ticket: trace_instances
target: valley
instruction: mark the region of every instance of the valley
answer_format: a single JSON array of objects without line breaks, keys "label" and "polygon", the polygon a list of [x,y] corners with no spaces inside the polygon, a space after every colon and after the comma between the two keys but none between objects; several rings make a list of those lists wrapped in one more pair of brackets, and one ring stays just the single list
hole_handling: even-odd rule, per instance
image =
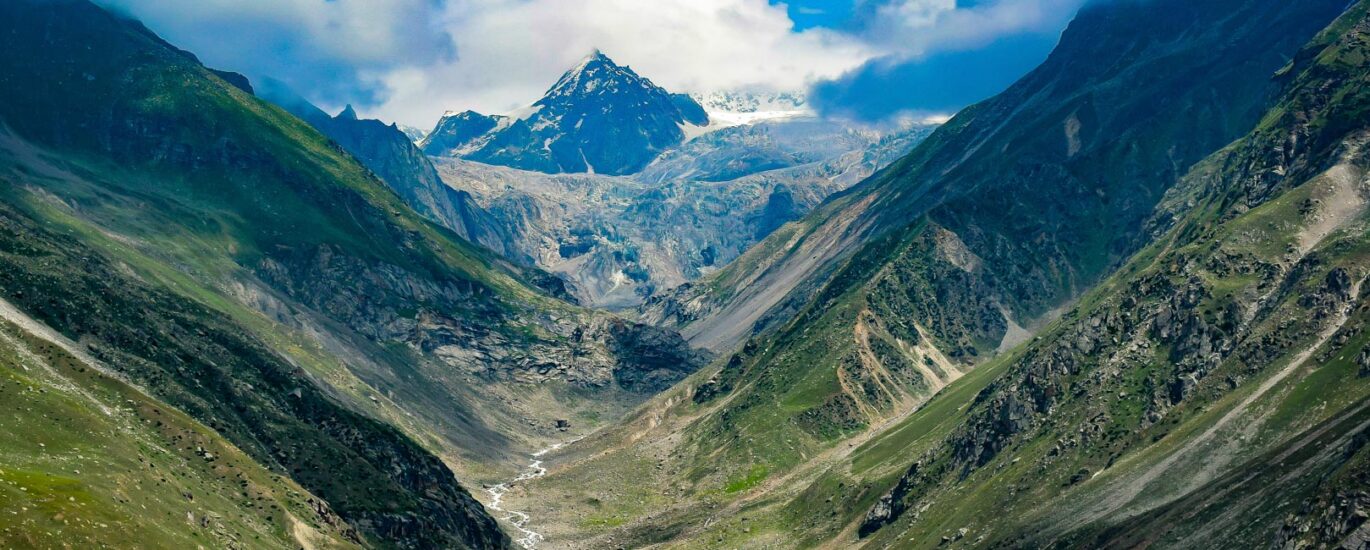
[{"label": "valley", "polygon": [[[430,131],[358,115],[394,105],[370,96],[444,74],[358,72],[335,91],[217,69],[166,39],[136,1],[10,0],[0,9],[0,215],[0,546],[19,548],[1281,548],[1370,548],[1370,148],[1370,0],[1123,0],[1075,5],[1046,58],[1012,84],[949,115],[911,108],[871,121],[836,108],[825,86],[712,88],[634,50],[632,68],[598,49],[559,72],[541,96],[500,98],[508,111],[478,93],[424,99],[447,110]],[[856,18],[850,25],[781,31],[833,45],[872,22]],[[915,58],[869,56],[887,78]],[[443,63],[489,54],[467,42]],[[822,77],[849,85],[865,64]]]}]

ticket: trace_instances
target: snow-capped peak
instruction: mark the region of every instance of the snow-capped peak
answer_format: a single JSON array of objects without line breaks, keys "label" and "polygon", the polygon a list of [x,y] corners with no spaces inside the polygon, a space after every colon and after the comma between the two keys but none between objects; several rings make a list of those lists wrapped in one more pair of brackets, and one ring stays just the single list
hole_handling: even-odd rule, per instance
[{"label": "snow-capped peak", "polygon": [[672,94],[635,73],[630,67],[619,65],[599,50],[595,50],[562,75],[543,97],[527,106],[501,116],[452,116],[444,131],[427,141],[425,151],[431,154],[455,155],[474,160],[549,172],[587,172],[617,174],[632,173],[642,168],[664,149],[678,144],[690,133],[681,127],[708,125],[707,113],[694,100],[682,94]]},{"label": "snow-capped peak", "polygon": [[649,80],[638,75],[628,66],[619,65],[597,49],[568,71],[548,90],[540,104],[557,98],[581,96],[597,93],[612,93],[634,89],[651,90],[657,88]]}]

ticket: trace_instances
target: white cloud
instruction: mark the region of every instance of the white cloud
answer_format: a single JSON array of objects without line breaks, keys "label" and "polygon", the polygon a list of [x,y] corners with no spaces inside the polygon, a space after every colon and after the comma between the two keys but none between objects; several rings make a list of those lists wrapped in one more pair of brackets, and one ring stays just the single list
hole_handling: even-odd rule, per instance
[{"label": "white cloud", "polygon": [[441,0],[149,0],[95,0],[106,7],[132,15],[177,46],[193,52],[212,67],[242,72],[254,78],[277,77],[307,96],[323,101],[367,101],[370,90],[357,86],[360,73],[381,70],[401,64],[432,63],[454,57],[452,39],[432,16],[443,5]]},{"label": "white cloud", "polygon": [[818,28],[795,33],[783,5],[772,6],[765,0],[599,0],[460,0],[449,3],[442,17],[444,26],[455,40],[456,60],[366,73],[384,90],[385,101],[369,110],[371,114],[413,124],[431,124],[444,109],[469,109],[499,113],[535,100],[565,70],[597,46],[612,58],[674,92],[753,86],[797,90],[818,79],[836,77],[880,52],[854,37]]},{"label": "white cloud", "polygon": [[1056,32],[1061,28],[1086,0],[986,0],[967,6],[957,6],[957,0],[895,0],[871,5],[863,35],[868,42],[882,46],[903,59],[946,50],[975,48],[1006,35],[1028,32]]},{"label": "white cloud", "polygon": [[213,67],[243,72],[254,79],[273,76],[330,111],[353,102],[362,115],[429,127],[445,109],[469,109],[498,114],[534,100],[566,69],[595,47],[671,91],[694,91],[746,87],[798,90],[820,80],[837,78],[877,58],[886,63],[913,60],[939,50],[973,48],[1003,35],[1059,25],[1083,0],[982,0],[970,5],[958,0],[869,0],[858,3],[863,13],[852,27],[839,30],[818,27],[795,32],[785,4],[756,0],[184,0],[96,0],[102,4],[130,12],[173,43],[195,53]]},{"label": "white cloud", "polygon": [[922,29],[935,27],[939,19],[947,14],[956,10],[956,0],[907,0],[902,2],[893,2],[879,6],[876,11],[881,15],[880,21],[895,22],[899,28]]},{"label": "white cloud", "polygon": [[[176,34],[192,40],[191,31],[177,32],[189,26],[198,35],[210,30],[215,41],[239,47],[285,47],[317,56],[344,59],[360,65],[387,63],[408,52],[450,53],[445,30],[432,25],[428,15],[442,4],[433,0],[264,0],[252,1],[230,0],[195,0],[191,5],[184,0],[97,0],[100,4],[131,12],[161,32]],[[251,29],[241,34],[230,32],[212,32],[216,26],[223,30]]]}]

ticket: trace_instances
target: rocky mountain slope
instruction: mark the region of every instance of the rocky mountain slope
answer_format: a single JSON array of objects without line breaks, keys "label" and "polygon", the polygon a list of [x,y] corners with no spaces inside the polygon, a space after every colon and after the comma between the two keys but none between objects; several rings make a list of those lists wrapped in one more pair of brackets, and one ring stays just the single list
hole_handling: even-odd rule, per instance
[{"label": "rocky mountain slope", "polygon": [[[1150,225],[1157,239],[1044,335],[999,366],[1003,371],[939,439],[946,445],[927,448],[864,519],[860,531],[876,545],[908,536],[922,540],[946,524],[941,510],[965,507],[977,487],[1002,495],[994,506],[1016,522],[1008,525],[968,525],[986,539],[1023,544],[1061,543],[1094,546],[1314,547],[1364,545],[1367,525],[1354,512],[1365,491],[1366,441],[1370,439],[1365,328],[1370,307],[1365,302],[1370,189],[1366,82],[1370,47],[1370,5],[1360,2],[1295,56],[1277,75],[1286,92],[1250,134],[1196,166],[1166,197]],[[910,514],[909,502],[933,502],[938,513]]]},{"label": "rocky mountain slope", "polygon": [[485,163],[550,173],[596,173],[612,175],[632,174],[642,169],[662,151],[686,140],[685,127],[708,125],[708,115],[690,96],[669,93],[625,66],[618,65],[597,50],[567,72],[538,100],[522,112],[507,116],[489,116],[468,111],[446,115],[420,144],[427,155],[454,156]]},{"label": "rocky mountain slope", "polygon": [[[698,547],[864,545],[871,547],[1129,545],[1145,541],[1188,547],[1310,538],[1301,525],[1326,526],[1343,537],[1355,529],[1353,487],[1325,512],[1313,512],[1332,482],[1360,475],[1365,387],[1356,367],[1365,189],[1361,156],[1363,59],[1363,4],[1319,35],[1346,8],[1343,3],[1240,0],[1195,4],[1158,0],[1098,4],[1083,10],[1046,63],[1003,94],[959,114],[900,162],[778,231],[723,271],[681,292],[689,299],[650,304],[688,327],[746,313],[761,329],[734,353],[638,411],[633,419],[565,451],[562,465],[528,489],[544,499],[594,500],[594,510],[533,509],[568,543]],[[590,473],[608,471],[657,480],[657,490],[625,490]],[[711,335],[706,328],[692,334],[723,349],[747,333]],[[1038,338],[1018,325],[1024,319],[1042,319]]]},{"label": "rocky mountain slope", "polygon": [[435,159],[442,181],[475,197],[475,204],[490,214],[497,233],[510,235],[508,255],[567,277],[573,293],[585,303],[608,308],[633,308],[656,291],[692,281],[728,263],[781,225],[802,216],[830,195],[852,185],[904,154],[931,131],[931,126],[914,124],[864,130],[847,124],[808,117],[756,123],[715,130],[666,151],[642,172],[633,176],[549,175],[454,159]]},{"label": "rocky mountain slope", "polygon": [[279,106],[312,126],[335,142],[375,174],[420,214],[452,230],[465,239],[508,257],[516,257],[506,244],[513,240],[510,235],[504,234],[485,211],[475,204],[469,193],[449,187],[442,182],[430,161],[398,126],[375,120],[358,119],[350,105],[337,116],[330,116],[277,81],[267,80],[253,87],[256,95]]},{"label": "rocky mountain slope", "polygon": [[[1261,112],[1274,87],[1269,75],[1300,43],[1277,33],[1283,48],[1258,49],[1250,44],[1267,40],[1222,14],[1184,10],[1169,18],[1139,7],[1137,11],[1157,28],[1150,34],[1114,32],[1106,10],[1085,10],[1085,18],[1066,31],[1062,44],[1044,64],[998,96],[963,111],[922,146],[879,175],[831,201],[787,231],[781,231],[708,280],[659,298],[644,311],[644,319],[679,328],[695,343],[718,351],[733,348],[750,334],[789,320],[864,245],[927,217],[952,232],[985,261],[981,279],[996,286],[996,298],[1007,312],[1000,320],[982,319],[1000,327],[982,335],[992,349],[1011,322],[1030,324],[1094,283],[1137,246],[1140,227],[1162,194],[1188,166],[1240,135]],[[1183,17],[1205,17],[1225,23],[1199,37],[1181,37],[1187,29]],[[1054,181],[1048,193],[1038,186],[1041,179]],[[1192,114],[1187,117],[1170,116],[1181,110]]]},{"label": "rocky mountain slope", "polygon": [[[305,546],[300,532],[383,547],[503,547],[510,540],[452,473],[479,480],[502,478],[506,458],[603,422],[692,371],[702,359],[675,334],[578,308],[554,297],[564,289],[545,272],[512,264],[423,219],[351,154],[297,118],[248,94],[249,86],[222,78],[143,28],[82,0],[21,0],[0,5],[0,46],[19,55],[0,56],[0,194],[0,295],[36,323],[47,326],[118,377],[149,395],[132,399],[168,415],[186,414],[175,425],[212,431],[196,451],[251,459],[232,462],[242,475],[262,478],[259,494],[246,478],[233,480],[251,501],[255,515],[236,515],[248,503],[211,501],[226,530]],[[167,479],[184,476],[194,498],[212,499],[226,488],[193,469],[163,474]],[[191,440],[185,434],[149,432],[149,453],[160,446],[174,452],[153,464],[174,464]],[[62,491],[116,492],[116,503],[101,505],[111,519],[132,510],[126,495],[79,477]],[[23,540],[57,542],[53,531],[33,522],[4,525]],[[216,528],[216,518],[196,516],[188,531],[169,528],[169,542]],[[292,483],[315,496],[315,515],[302,515]],[[23,475],[31,458],[7,454],[1,471]],[[305,524],[291,528],[285,512],[255,510],[274,501]],[[74,388],[107,383],[81,379]],[[20,504],[35,509],[48,499]]]}]

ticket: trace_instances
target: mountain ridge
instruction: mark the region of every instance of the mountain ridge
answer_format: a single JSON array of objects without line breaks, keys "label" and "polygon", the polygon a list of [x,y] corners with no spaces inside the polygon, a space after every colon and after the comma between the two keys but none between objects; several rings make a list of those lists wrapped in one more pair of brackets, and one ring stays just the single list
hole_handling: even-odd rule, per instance
[{"label": "mountain ridge", "polygon": [[660,152],[685,140],[684,126],[707,126],[708,116],[694,100],[682,94],[670,94],[625,66],[618,65],[597,49],[561,76],[547,91],[544,96],[519,113],[506,116],[488,116],[470,111],[446,114],[419,146],[432,156],[454,156],[486,163],[551,173],[596,173],[619,175],[635,173],[647,165]]},{"label": "mountain ridge", "polygon": [[[282,82],[267,80],[257,86],[256,95],[279,106],[308,123],[333,140],[375,174],[419,213],[456,233],[468,241],[482,246],[512,260],[526,260],[506,244],[513,239],[497,226],[488,213],[474,203],[470,193],[444,185],[429,159],[396,124],[389,124],[373,119],[360,119],[350,104],[336,116],[331,116],[291,90]],[[552,289],[553,294],[569,297],[563,290]]]}]

